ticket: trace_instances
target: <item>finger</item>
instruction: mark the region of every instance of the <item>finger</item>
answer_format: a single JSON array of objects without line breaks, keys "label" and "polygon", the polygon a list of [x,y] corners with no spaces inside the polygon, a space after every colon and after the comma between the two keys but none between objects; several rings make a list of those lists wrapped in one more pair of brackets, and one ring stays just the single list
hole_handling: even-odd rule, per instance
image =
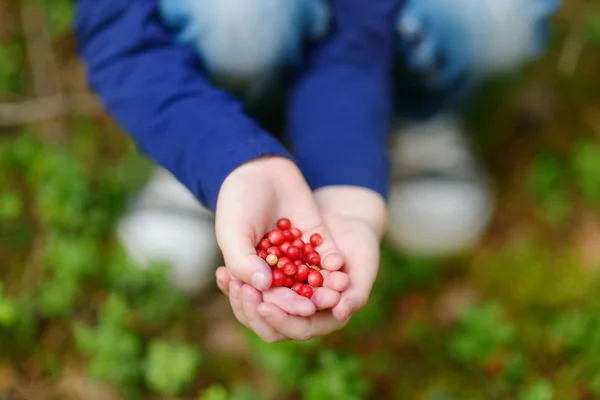
[{"label": "finger", "polygon": [[311,317],[301,317],[289,315],[274,305],[269,303],[262,303],[258,308],[258,313],[273,327],[279,332],[289,338],[302,341],[310,339],[314,337],[326,335],[343,327],[345,323],[338,321],[332,317],[330,312],[323,311],[318,313]]},{"label": "finger", "polygon": [[243,284],[240,280],[231,280],[229,286],[229,298],[233,313],[237,320],[245,326],[249,328],[248,321],[245,315],[243,310],[242,299],[242,292],[241,292]]},{"label": "finger", "polygon": [[319,228],[305,233],[303,239],[306,243],[310,243],[310,236],[315,233],[319,233],[322,238],[322,243],[316,247],[316,251],[320,254],[321,260],[320,264],[323,269],[330,271],[338,271],[344,266],[344,258],[334,241],[328,230],[324,226]]},{"label": "finger", "polygon": [[284,287],[277,287],[263,292],[263,301],[268,302],[275,305],[287,313],[300,316],[311,316],[316,312],[316,308],[311,299],[301,296],[288,288]]},{"label": "finger", "polygon": [[331,271],[321,270],[324,277],[323,287],[327,287],[334,290],[340,292],[344,291],[349,287],[350,281],[349,275],[346,273],[341,271],[337,271],[329,272]]},{"label": "finger", "polygon": [[229,296],[229,285],[231,281],[231,277],[226,267],[219,267],[216,271],[215,276],[216,274],[216,282],[219,289],[227,296]]},{"label": "finger", "polygon": [[227,268],[233,277],[253,286],[258,290],[262,291],[268,289],[272,282],[272,276],[270,268],[266,262],[256,254],[255,245],[255,232],[247,225],[229,219],[223,223],[228,227],[227,232],[232,233],[226,239],[219,237],[218,240],[225,262]]},{"label": "finger", "polygon": [[[242,296],[242,306],[244,314],[247,319],[249,328],[255,332],[262,340],[268,343],[273,343],[279,341],[284,340],[285,336],[270,326],[268,322],[264,320],[257,310],[258,306],[263,303],[261,293],[254,288],[248,285],[243,285],[241,290]],[[273,305],[276,308],[283,314],[288,315],[284,311]]]},{"label": "finger", "polygon": [[346,265],[346,270],[349,276],[350,284],[347,290],[342,292],[340,301],[332,310],[334,316],[340,321],[345,321],[349,318],[351,314],[364,307],[367,302],[378,272],[379,262],[379,254],[377,244],[374,243],[364,248],[375,250],[362,252],[349,252],[352,261]]},{"label": "finger", "polygon": [[341,296],[340,292],[326,287],[322,287],[316,289],[311,299],[315,306],[317,310],[327,310],[332,308],[339,303]]}]

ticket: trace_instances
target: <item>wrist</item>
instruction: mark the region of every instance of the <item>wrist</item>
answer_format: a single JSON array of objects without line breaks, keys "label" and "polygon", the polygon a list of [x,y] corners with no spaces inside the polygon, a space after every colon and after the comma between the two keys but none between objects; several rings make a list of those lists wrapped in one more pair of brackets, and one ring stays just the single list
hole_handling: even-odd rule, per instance
[{"label": "wrist", "polygon": [[320,207],[338,215],[359,220],[365,223],[374,231],[378,238],[382,237],[386,229],[387,219],[387,205],[385,199],[376,191],[364,187],[356,186],[338,186],[328,186],[315,190],[315,197]]}]

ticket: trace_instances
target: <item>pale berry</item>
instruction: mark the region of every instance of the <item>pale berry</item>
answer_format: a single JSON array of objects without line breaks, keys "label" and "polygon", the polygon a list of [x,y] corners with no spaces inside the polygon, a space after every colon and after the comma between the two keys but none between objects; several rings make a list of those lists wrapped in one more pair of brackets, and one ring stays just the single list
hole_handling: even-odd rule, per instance
[{"label": "pale berry", "polygon": [[276,266],[278,261],[278,257],[277,256],[273,254],[269,254],[266,258],[266,262],[271,266]]}]

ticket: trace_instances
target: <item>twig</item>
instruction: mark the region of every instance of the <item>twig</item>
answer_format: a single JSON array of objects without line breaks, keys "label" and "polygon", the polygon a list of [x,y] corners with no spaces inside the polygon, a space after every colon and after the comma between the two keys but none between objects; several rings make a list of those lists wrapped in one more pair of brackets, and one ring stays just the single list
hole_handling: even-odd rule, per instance
[{"label": "twig", "polygon": [[70,95],[61,94],[13,103],[0,103],[0,126],[16,126],[34,123],[61,117],[81,115],[84,116],[92,116],[101,115],[103,111],[97,100],[91,93],[84,93],[68,94]]}]

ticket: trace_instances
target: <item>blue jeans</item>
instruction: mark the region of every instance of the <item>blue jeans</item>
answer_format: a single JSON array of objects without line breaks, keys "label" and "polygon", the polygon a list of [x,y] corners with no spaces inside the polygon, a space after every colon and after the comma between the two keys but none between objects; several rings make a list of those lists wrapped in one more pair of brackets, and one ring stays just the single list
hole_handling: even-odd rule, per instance
[{"label": "blue jeans", "polygon": [[[408,0],[398,16],[398,38],[395,71],[398,114],[414,118],[425,117],[457,107],[485,76],[494,73],[510,72],[544,52],[547,36],[547,19],[558,7],[559,0]],[[202,61],[207,73],[220,85],[238,94],[248,102],[256,101],[290,76],[301,66],[309,44],[326,36],[331,17],[326,0],[161,0],[161,14],[166,24],[173,28],[181,42],[193,47]]]}]

